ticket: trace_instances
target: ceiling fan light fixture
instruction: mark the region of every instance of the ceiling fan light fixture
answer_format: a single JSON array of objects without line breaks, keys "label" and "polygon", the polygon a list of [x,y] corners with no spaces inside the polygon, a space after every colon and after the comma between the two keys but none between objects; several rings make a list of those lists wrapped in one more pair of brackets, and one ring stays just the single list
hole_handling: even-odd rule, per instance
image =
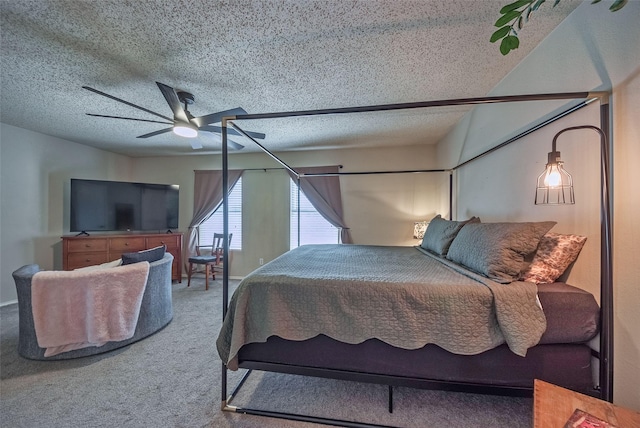
[{"label": "ceiling fan light fixture", "polygon": [[198,131],[196,127],[190,124],[184,123],[178,123],[173,126],[173,132],[177,135],[188,138],[194,138],[198,136]]}]

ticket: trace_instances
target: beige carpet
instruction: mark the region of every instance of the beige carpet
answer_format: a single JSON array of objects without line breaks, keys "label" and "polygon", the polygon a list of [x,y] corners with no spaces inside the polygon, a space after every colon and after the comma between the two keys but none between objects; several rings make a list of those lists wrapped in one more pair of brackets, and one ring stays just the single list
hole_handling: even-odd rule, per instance
[{"label": "beige carpet", "polygon": [[[74,360],[45,362],[27,360],[17,355],[18,321],[17,304],[0,308],[1,335],[0,350],[0,426],[5,427],[262,427],[311,427],[315,424],[231,413],[220,411],[220,377],[221,363],[215,351],[215,342],[221,322],[221,281],[214,282],[209,291],[204,291],[204,281],[198,280],[186,289],[186,282],[174,285],[174,320],[163,330],[137,343],[106,354]],[[394,389],[395,407],[393,415],[387,412],[387,386],[268,373],[254,372],[233,402],[234,405],[403,427],[457,427],[484,426],[513,428],[531,426],[532,399],[516,398],[402,388]],[[241,374],[230,372],[230,392]]]}]

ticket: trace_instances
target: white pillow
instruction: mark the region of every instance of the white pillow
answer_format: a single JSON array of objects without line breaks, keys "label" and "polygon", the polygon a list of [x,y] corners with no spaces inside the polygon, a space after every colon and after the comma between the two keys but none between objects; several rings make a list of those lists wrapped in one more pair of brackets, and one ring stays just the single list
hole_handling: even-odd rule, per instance
[{"label": "white pillow", "polygon": [[90,271],[95,270],[106,269],[120,266],[122,263],[122,258],[108,262],[102,264],[89,266],[81,268],[74,269],[74,270],[79,271]]}]

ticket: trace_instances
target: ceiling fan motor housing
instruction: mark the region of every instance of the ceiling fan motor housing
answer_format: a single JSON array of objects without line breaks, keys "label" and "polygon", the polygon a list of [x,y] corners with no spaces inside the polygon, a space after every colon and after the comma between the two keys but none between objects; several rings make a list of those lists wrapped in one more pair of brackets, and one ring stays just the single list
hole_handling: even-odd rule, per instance
[{"label": "ceiling fan motor housing", "polygon": [[185,103],[186,105],[190,105],[194,103],[195,101],[194,95],[190,93],[181,91],[176,92],[176,93],[181,103]]}]

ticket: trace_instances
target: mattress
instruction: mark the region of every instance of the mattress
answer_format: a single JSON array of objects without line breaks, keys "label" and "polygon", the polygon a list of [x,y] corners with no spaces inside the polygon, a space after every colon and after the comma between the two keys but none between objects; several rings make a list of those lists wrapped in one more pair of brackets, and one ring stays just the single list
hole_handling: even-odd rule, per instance
[{"label": "mattress", "polygon": [[[433,344],[414,350],[397,348],[376,339],[370,339],[358,344],[344,343],[323,335],[301,341],[286,340],[273,335],[264,343],[245,344],[238,353],[239,366],[245,368],[265,369],[310,375],[317,368],[319,376],[342,378],[341,373],[362,373],[385,376],[397,376],[400,383],[421,380],[436,382],[458,383],[464,385],[489,385],[493,387],[532,388],[534,379],[539,379],[589,395],[594,395],[591,361],[592,353],[587,343],[598,334],[599,308],[593,295],[576,287],[564,283],[538,284],[538,295],[547,319],[547,328],[538,345],[529,349],[525,357],[516,356],[505,344],[476,355],[460,355],[451,353]],[[302,367],[312,372],[300,371]]]},{"label": "mattress", "polygon": [[233,296],[217,342],[219,356],[231,370],[235,369],[237,352],[244,344],[265,341],[273,335],[291,340],[306,340],[322,334],[342,342],[356,344],[373,337],[397,348],[418,349],[431,342],[455,354],[477,354],[506,343],[515,354],[525,356],[528,348],[538,343],[546,327],[545,317],[538,303],[536,284],[517,281],[507,284],[500,284],[441,258],[423,253],[412,247],[388,247],[357,245],[310,245],[294,249],[252,273],[243,280]]}]

